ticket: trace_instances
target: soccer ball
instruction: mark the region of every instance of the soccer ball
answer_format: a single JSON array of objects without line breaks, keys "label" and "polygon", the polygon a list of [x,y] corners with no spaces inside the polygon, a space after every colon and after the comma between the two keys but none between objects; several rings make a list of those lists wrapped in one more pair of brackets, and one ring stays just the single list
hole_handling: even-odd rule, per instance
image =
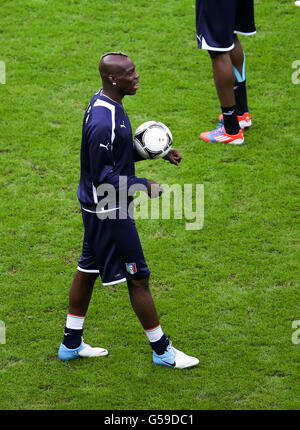
[{"label": "soccer ball", "polygon": [[143,159],[155,159],[164,157],[168,153],[171,148],[173,140],[172,134],[168,127],[164,124],[160,122],[156,121],[147,121],[139,126],[136,130],[134,136],[134,145],[137,151]]}]

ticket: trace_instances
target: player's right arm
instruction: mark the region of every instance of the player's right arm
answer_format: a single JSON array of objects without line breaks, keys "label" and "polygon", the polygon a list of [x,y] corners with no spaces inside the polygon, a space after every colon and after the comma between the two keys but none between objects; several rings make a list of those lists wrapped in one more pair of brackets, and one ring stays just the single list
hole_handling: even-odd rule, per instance
[{"label": "player's right arm", "polygon": [[[111,126],[104,121],[98,122],[92,121],[88,130],[89,150],[90,171],[92,184],[93,183],[96,187],[100,184],[104,182],[109,172],[113,170],[114,165],[114,161],[112,147],[112,141]],[[105,112],[103,112],[103,113],[105,117]]]}]

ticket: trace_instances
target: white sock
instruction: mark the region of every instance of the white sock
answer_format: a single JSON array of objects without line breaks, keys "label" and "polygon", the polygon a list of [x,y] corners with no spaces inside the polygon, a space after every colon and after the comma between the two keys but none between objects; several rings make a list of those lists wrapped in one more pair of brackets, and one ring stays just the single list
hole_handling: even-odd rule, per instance
[{"label": "white sock", "polygon": [[144,330],[149,340],[149,342],[157,342],[164,334],[164,332],[162,330],[160,325],[158,325],[158,326],[151,329],[148,329]]},{"label": "white sock", "polygon": [[85,321],[85,316],[78,316],[71,314],[68,313],[67,317],[66,326],[66,327],[70,329],[81,330],[83,329],[84,319]]}]

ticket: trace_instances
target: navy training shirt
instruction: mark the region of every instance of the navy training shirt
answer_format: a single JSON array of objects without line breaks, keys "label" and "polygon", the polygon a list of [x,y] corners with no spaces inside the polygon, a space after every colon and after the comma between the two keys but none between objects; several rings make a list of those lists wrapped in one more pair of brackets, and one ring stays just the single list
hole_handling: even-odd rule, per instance
[{"label": "navy training shirt", "polygon": [[[100,200],[97,191],[98,186],[104,184],[111,184],[115,188],[118,197],[120,175],[126,178],[127,190],[132,185],[136,185],[140,184],[146,187],[147,181],[145,178],[136,178],[135,171],[134,161],[139,159],[134,149],[131,124],[122,104],[121,104],[101,95],[101,90],[93,96],[86,110],[83,121],[81,151],[81,173],[77,196],[82,207],[85,208],[95,210]],[[133,198],[128,197],[128,204]]]}]

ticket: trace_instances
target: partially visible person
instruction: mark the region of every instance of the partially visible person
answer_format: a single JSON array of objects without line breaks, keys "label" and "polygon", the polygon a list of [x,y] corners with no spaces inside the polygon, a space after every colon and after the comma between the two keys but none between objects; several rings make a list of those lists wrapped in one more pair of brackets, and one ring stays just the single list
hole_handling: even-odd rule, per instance
[{"label": "partially visible person", "polygon": [[[134,150],[131,125],[122,102],[125,95],[134,95],[138,89],[139,75],[132,60],[124,53],[108,53],[101,57],[99,67],[103,88],[93,96],[85,113],[83,123],[81,151],[81,175],[77,195],[81,205],[84,228],[84,236],[82,253],[69,295],[69,305],[63,340],[58,351],[59,358],[64,361],[82,357],[96,357],[108,355],[108,351],[104,348],[93,347],[83,342],[83,327],[96,279],[100,276],[103,285],[111,285],[126,282],[132,307],[146,334],[153,352],[153,360],[154,364],[177,368],[185,368],[197,365],[199,360],[175,349],[162,329],[149,287],[150,272],[145,260],[139,237],[134,220],[127,211],[133,198],[127,197],[125,206],[120,196],[125,187],[126,192],[133,186],[146,192],[150,198],[159,196],[163,191],[160,185],[154,181],[144,178],[138,178],[135,174],[134,162],[141,159]],[[113,187],[116,192],[116,200],[114,207],[107,207],[107,202],[98,190],[101,185]],[[181,160],[181,153],[173,147],[165,158],[176,166]],[[101,318],[105,318],[105,309],[100,312]]]},{"label": "partially visible person", "polygon": [[222,113],[219,117],[220,124],[215,130],[201,133],[200,138],[209,142],[220,142],[232,144],[242,144],[244,140],[243,129],[251,126],[252,122],[248,107],[246,82],[245,55],[237,34],[252,35],[256,33],[254,18],[254,7],[253,0],[196,0],[196,23],[198,47],[208,51],[212,62],[213,76]]}]

